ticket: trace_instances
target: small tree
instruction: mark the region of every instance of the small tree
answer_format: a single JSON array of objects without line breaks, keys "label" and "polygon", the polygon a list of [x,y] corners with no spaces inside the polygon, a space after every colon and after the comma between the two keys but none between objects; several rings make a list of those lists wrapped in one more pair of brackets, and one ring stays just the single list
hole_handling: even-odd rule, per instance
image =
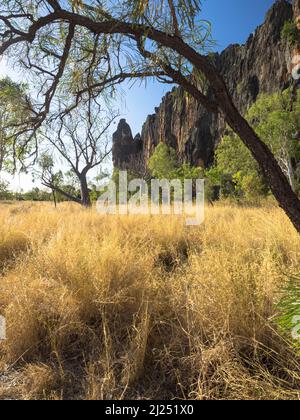
[{"label": "small tree", "polygon": [[251,200],[257,198],[257,196],[264,195],[269,191],[264,180],[260,173],[259,167],[247,149],[236,135],[233,134],[225,136],[216,151],[216,167],[207,172],[208,179],[213,178],[213,182],[221,187],[221,196],[226,198],[230,196],[241,197],[245,196],[246,198]]},{"label": "small tree", "polygon": [[0,179],[0,200],[6,200],[11,198],[12,196],[11,191],[10,193],[8,186],[9,188],[9,183]]},{"label": "small tree", "polygon": [[[291,92],[288,90],[282,93],[277,93],[270,95],[261,95],[257,101],[250,109],[247,114],[247,119],[253,123],[257,132],[262,139],[272,151],[289,182],[295,192],[298,188],[297,164],[300,154],[299,140],[300,126],[300,94],[298,94],[296,99],[291,97]],[[237,135],[230,133],[230,135],[224,137],[216,152],[216,165],[219,176],[219,185],[225,186],[225,191],[228,195],[228,182],[224,184],[224,179],[230,176],[235,187],[230,193],[240,196],[242,194],[248,198],[255,198],[255,196],[264,195],[268,192],[268,188],[257,163]]]},{"label": "small tree", "polygon": [[[90,191],[88,185],[88,174],[94,169],[100,167],[111,152],[111,148],[109,136],[109,130],[118,115],[101,112],[100,108],[94,111],[88,103],[87,108],[77,110],[71,114],[67,118],[60,121],[59,125],[50,126],[46,132],[42,134],[44,142],[44,146],[47,150],[40,162],[41,171],[40,175],[43,185],[73,201],[87,207],[91,207]],[[49,154],[49,146],[53,152],[53,156],[57,156],[69,169],[69,178],[75,179],[78,183],[80,194],[78,198],[72,190],[62,185],[62,171],[55,173],[55,161]]]},{"label": "small tree", "polygon": [[[189,180],[196,181],[196,180],[204,177],[204,170],[200,167],[194,167],[189,164],[185,163],[180,165],[176,151],[171,147],[169,147],[161,142],[156,148],[148,163],[148,168],[152,176],[160,180],[164,179],[169,180],[180,180],[183,186],[185,180]],[[194,181],[193,184],[194,194],[196,191],[196,184]]]},{"label": "small tree", "polygon": [[282,170],[286,176],[293,190],[297,191],[297,182],[295,170],[296,167],[295,162],[300,156],[300,147],[299,143],[300,137],[300,91],[295,98],[289,89],[282,93],[277,93],[270,95],[261,95],[257,101],[250,109],[247,115],[248,120],[253,122],[258,134],[268,146],[271,150],[276,158]]},{"label": "small tree", "polygon": [[154,153],[149,160],[148,165],[149,170],[152,176],[158,179],[171,179],[175,171],[179,168],[179,164],[176,152],[173,148],[169,147],[165,143],[160,143],[155,149]]}]

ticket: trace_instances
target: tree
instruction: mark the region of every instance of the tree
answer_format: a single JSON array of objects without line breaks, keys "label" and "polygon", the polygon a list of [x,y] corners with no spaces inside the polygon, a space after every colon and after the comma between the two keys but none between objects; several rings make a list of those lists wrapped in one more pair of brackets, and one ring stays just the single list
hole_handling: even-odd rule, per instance
[{"label": "tree", "polygon": [[25,151],[20,149],[21,144],[17,145],[13,140],[13,126],[25,120],[29,115],[29,108],[28,99],[26,95],[26,86],[23,84],[13,82],[10,78],[5,78],[0,80],[0,172],[5,165],[5,169],[9,169],[14,166],[10,164],[17,158],[17,154],[20,159],[21,155],[19,153]]},{"label": "tree", "polygon": [[155,149],[155,150],[148,162],[148,168],[152,176],[160,180],[164,179],[171,180],[178,179],[183,182],[188,179],[191,180],[196,180],[204,176],[204,170],[200,167],[194,167],[189,164],[185,163],[181,165],[178,158],[175,148],[170,147],[163,143],[160,143]]},{"label": "tree", "polygon": [[4,181],[0,179],[0,200],[5,200],[10,199],[12,195],[8,188],[9,184],[7,181]]},{"label": "tree", "polygon": [[[110,127],[117,117],[116,114],[105,115],[100,108],[92,109],[89,102],[87,109],[80,107],[66,118],[51,126],[41,135],[44,140],[44,147],[48,150],[42,157],[39,163],[41,170],[40,176],[43,185],[73,201],[87,207],[91,206],[90,192],[88,185],[88,176],[89,172],[98,167],[104,162],[111,152],[108,135]],[[67,175],[70,182],[63,185],[63,175],[61,171],[55,174],[55,163],[52,157],[56,154],[69,168]],[[77,184],[80,192],[79,197],[76,193]],[[49,145],[52,149],[54,153],[49,154]]]},{"label": "tree", "polygon": [[166,145],[167,144],[160,143],[156,148],[148,163],[148,168],[151,175],[157,179],[162,180],[179,180],[184,188],[184,180],[193,180],[193,193],[196,194],[196,180],[204,177],[204,170],[200,167],[194,167],[187,163],[181,164],[180,163],[175,149]]},{"label": "tree", "polygon": [[208,179],[214,178],[213,183],[221,187],[221,195],[225,197],[231,196],[242,197],[251,200],[255,199],[259,196],[263,196],[267,194],[268,190],[266,183],[261,174],[257,163],[253,158],[251,154],[239,138],[235,134],[231,133],[230,135],[224,137],[221,142],[216,151],[216,160],[215,167],[206,172]]},{"label": "tree", "polygon": [[210,27],[205,20],[201,20],[201,0],[117,0],[113,2],[94,0],[88,1],[36,0],[25,4],[19,0],[4,0],[0,17],[0,54],[7,54],[37,76],[45,99],[43,104],[35,104],[36,116],[29,121],[34,136],[51,112],[57,114],[55,99],[57,92],[64,91],[66,98],[73,92],[73,100],[66,105],[64,115],[93,93],[94,99],[106,86],[113,87],[127,78],[158,77],[161,81],[180,85],[203,106],[210,112],[223,115],[226,122],[241,139],[257,162],[275,197],[296,228],[300,233],[300,203],[273,154],[236,107],[225,83],[207,50],[211,46]]},{"label": "tree", "polygon": [[276,93],[272,95],[261,95],[257,101],[250,109],[247,115],[247,119],[253,123],[258,134],[269,147],[275,156],[283,172],[286,176],[293,190],[297,191],[297,182],[295,170],[296,168],[296,163],[299,159],[300,155],[300,147],[299,143],[300,137],[300,92],[297,93],[295,98],[291,90],[287,90],[281,93]]},{"label": "tree", "polygon": [[167,146],[166,144],[161,143],[156,147],[154,152],[149,160],[148,165],[149,170],[152,176],[158,179],[172,179],[174,173],[179,167],[179,163],[177,157],[176,151],[172,148]]},{"label": "tree", "polygon": [[[298,180],[297,170],[299,167],[300,149],[299,145],[300,127],[300,93],[297,94],[295,98],[290,90],[269,95],[264,94],[260,96],[256,102],[249,110],[247,114],[247,119],[253,123],[256,131],[260,137],[268,146],[272,151],[289,182],[295,192],[298,188]],[[216,167],[219,173],[219,185],[222,185],[222,177],[226,176],[230,176],[236,187],[234,191],[236,194],[240,192],[250,198],[267,193],[266,184],[263,178],[258,165],[251,155],[249,151],[243,144],[237,135],[230,133],[230,135],[224,137],[216,152]]]},{"label": "tree", "polygon": [[41,188],[36,187],[31,190],[22,194],[22,199],[24,199],[26,201],[51,201],[52,197],[51,193],[48,192],[40,189]]}]

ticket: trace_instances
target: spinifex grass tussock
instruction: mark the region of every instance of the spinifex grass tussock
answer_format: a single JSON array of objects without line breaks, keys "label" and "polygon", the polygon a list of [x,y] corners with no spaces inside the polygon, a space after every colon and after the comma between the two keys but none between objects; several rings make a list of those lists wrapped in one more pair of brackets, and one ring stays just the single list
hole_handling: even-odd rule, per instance
[{"label": "spinifex grass tussock", "polygon": [[289,342],[272,321],[276,311],[276,298],[287,273],[300,273],[300,239],[282,212],[276,208],[235,208],[222,205],[207,209],[205,223],[198,227],[186,227],[183,219],[172,216],[100,216],[93,210],[81,210],[78,206],[60,205],[56,211],[47,205],[17,206],[0,206],[1,220],[0,252],[1,270],[0,313],[6,317],[7,339],[0,344],[0,398],[47,399],[80,398],[84,399],[159,398],[230,399],[298,399],[300,395],[300,360]]}]

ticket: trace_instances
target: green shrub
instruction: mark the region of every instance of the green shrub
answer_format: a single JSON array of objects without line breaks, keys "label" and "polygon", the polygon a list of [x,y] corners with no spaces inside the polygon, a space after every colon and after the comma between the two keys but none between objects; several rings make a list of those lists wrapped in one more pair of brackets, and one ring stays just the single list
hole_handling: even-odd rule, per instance
[{"label": "green shrub", "polygon": [[299,45],[300,43],[300,32],[297,27],[294,21],[290,19],[290,21],[285,22],[281,35],[283,40],[289,42],[287,43],[291,46]]},{"label": "green shrub", "polygon": [[170,179],[173,177],[173,173],[179,168],[179,164],[177,155],[175,149],[166,145],[167,144],[160,143],[156,148],[148,163],[148,168],[152,176],[158,179]]}]

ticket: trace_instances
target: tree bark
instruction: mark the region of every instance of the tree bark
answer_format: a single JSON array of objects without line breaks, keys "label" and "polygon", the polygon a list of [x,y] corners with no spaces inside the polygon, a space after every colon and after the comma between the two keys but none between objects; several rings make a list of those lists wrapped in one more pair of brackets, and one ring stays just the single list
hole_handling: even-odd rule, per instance
[{"label": "tree bark", "polygon": [[225,104],[225,119],[230,126],[239,136],[250,151],[255,159],[258,163],[269,186],[280,206],[285,212],[296,229],[300,234],[300,202],[297,196],[294,192],[287,178],[284,174],[270,149],[263,143],[253,129],[243,117],[242,117],[233,104]]},{"label": "tree bark", "polygon": [[87,182],[87,179],[85,174],[81,174],[79,178],[80,179],[81,197],[81,202],[83,206],[88,208],[91,207],[92,203],[91,202],[89,190]]},{"label": "tree bark", "polygon": [[289,155],[287,153],[287,159],[288,177],[289,181],[292,188],[295,193],[296,190],[296,179],[293,166],[292,161]]},{"label": "tree bark", "polygon": [[57,207],[57,203],[55,190],[53,189],[52,188],[52,192],[54,203],[56,209]]}]

